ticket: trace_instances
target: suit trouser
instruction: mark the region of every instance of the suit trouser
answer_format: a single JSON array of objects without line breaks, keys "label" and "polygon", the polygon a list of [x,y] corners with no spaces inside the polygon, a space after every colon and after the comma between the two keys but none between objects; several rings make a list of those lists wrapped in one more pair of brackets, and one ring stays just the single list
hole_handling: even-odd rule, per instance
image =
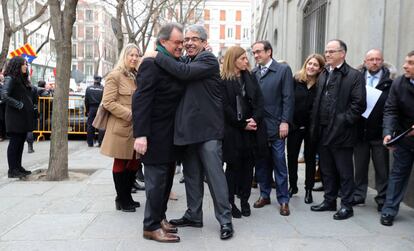
[{"label": "suit trouser", "polygon": [[320,166],[325,190],[324,199],[329,203],[336,203],[339,188],[341,192],[341,206],[348,209],[352,208],[354,185],[354,181],[353,152],[353,147],[343,147],[321,146],[319,147],[320,161]]},{"label": "suit trouser", "polygon": [[270,153],[268,157],[257,161],[256,166],[256,176],[260,189],[260,193],[261,197],[266,198],[270,198],[271,189],[272,170],[274,172],[276,187],[276,197],[279,204],[288,203],[290,198],[288,191],[288,172],[286,164],[285,149],[285,139],[278,139],[271,142]]},{"label": "suit trouser", "polygon": [[396,216],[399,210],[399,206],[401,201],[402,201],[407,189],[410,176],[413,167],[414,161],[414,150],[407,147],[401,146],[399,143],[393,153],[394,158],[393,165],[390,175],[387,189],[385,202],[382,211],[383,214],[389,214],[393,216]]},{"label": "suit trouser", "polygon": [[204,191],[204,176],[206,176],[208,186],[213,200],[216,219],[218,220],[221,225],[224,224],[231,223],[231,213],[226,178],[223,170],[222,155],[222,140],[211,140],[205,142],[188,145],[186,151],[183,162],[183,172],[185,179],[185,185],[187,201],[187,210],[184,215],[185,218],[197,222],[202,222],[203,217],[202,206]]},{"label": "suit trouser", "polygon": [[355,188],[353,196],[355,200],[365,200],[367,195],[368,179],[368,172],[369,168],[370,156],[372,156],[372,159],[375,170],[375,184],[377,192],[377,196],[375,197],[375,201],[379,204],[384,204],[387,187],[389,172],[389,154],[387,148],[383,147],[382,140],[376,140],[372,141],[367,141],[359,142],[354,148],[355,176]]},{"label": "suit trouser", "polygon": [[10,138],[8,147],[7,152],[7,157],[9,169],[9,172],[16,171],[21,168],[22,161],[22,157],[24,146],[25,141],[27,133],[7,133]]},{"label": "suit trouser", "polygon": [[174,175],[175,167],[175,163],[166,163],[168,164],[163,164],[145,165],[145,184],[146,200],[143,225],[144,225],[144,231],[153,231],[161,228],[160,222],[166,218],[166,213],[168,200],[170,192],[172,187]]},{"label": "suit trouser", "polygon": [[[97,111],[99,106],[90,106],[88,114],[87,123],[87,141],[88,145],[92,146],[94,143],[96,128],[94,128],[92,124],[96,116]],[[105,130],[98,130],[98,142],[101,143],[102,143],[104,135]]]},{"label": "suit trouser", "polygon": [[289,176],[289,183],[290,187],[297,187],[298,173],[298,158],[301,146],[302,141],[304,140],[304,153],[306,169],[305,170],[305,189],[308,190],[313,189],[315,181],[316,163],[316,149],[312,146],[310,136],[308,131],[305,127],[304,129],[299,129],[291,132],[287,139],[287,153]]}]

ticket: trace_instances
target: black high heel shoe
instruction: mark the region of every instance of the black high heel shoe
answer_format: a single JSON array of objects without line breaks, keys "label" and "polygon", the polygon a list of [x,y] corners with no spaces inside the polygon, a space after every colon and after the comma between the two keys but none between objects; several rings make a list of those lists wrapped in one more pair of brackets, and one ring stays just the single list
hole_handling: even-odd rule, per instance
[{"label": "black high heel shoe", "polygon": [[298,193],[298,188],[296,187],[289,187],[288,193],[289,191],[289,197],[292,197],[293,195]]},{"label": "black high heel shoe", "polygon": [[306,189],[304,201],[307,204],[309,204],[313,202],[312,191],[311,189]]}]

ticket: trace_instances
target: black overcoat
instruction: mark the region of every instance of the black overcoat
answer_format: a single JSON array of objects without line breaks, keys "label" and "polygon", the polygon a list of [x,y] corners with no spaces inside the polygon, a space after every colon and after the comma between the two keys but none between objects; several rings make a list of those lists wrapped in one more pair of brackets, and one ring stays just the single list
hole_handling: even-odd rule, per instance
[{"label": "black overcoat", "polygon": [[333,94],[333,104],[329,113],[329,125],[323,130],[324,138],[319,131],[319,122],[320,106],[322,95],[325,95],[325,88],[329,72],[326,68],[320,75],[318,79],[316,97],[313,106],[311,120],[311,137],[314,143],[320,143],[326,146],[343,147],[353,147],[357,140],[357,123],[366,108],[366,94],[365,81],[362,73],[351,67],[345,61],[340,68],[335,68],[329,80],[335,86],[336,93]]},{"label": "black overcoat", "polygon": [[[240,85],[237,80],[223,80],[223,102],[225,118],[225,130],[223,142],[223,160],[228,163],[239,163],[242,157],[242,154],[246,154],[246,151],[252,151],[253,155],[256,159],[265,158],[268,152],[267,141],[267,134],[266,125],[264,121],[264,101],[261,89],[257,82],[256,77],[246,71],[242,71],[241,78],[245,85],[245,96],[247,109],[245,109],[242,120],[237,120],[237,111],[236,96],[241,95],[241,90]],[[247,123],[244,119],[253,118],[258,125],[257,131],[248,131],[244,130]]]},{"label": "black overcoat", "polygon": [[173,162],[179,159],[179,149],[173,143],[175,114],[184,91],[184,85],[178,83],[177,79],[154,63],[153,57],[144,59],[139,68],[136,80],[138,87],[132,98],[133,132],[134,138],[146,136],[148,145],[146,154],[142,158],[143,163],[153,165]]},{"label": "black overcoat", "polygon": [[[34,110],[32,93],[32,89],[30,85],[29,86],[25,85],[22,78],[7,76],[5,78],[5,82],[1,92],[1,99],[5,102],[6,106],[5,115],[6,125],[6,129],[7,133],[26,133],[33,130],[34,122]],[[19,109],[22,103],[23,107]]]}]

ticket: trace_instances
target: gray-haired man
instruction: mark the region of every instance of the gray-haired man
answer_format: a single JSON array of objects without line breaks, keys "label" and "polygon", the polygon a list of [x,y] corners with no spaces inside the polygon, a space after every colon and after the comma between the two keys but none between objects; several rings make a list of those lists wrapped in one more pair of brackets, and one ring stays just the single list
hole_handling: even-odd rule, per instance
[{"label": "gray-haired man", "polygon": [[184,39],[184,44],[187,54],[184,62],[178,62],[159,53],[155,57],[156,64],[183,82],[186,86],[186,90],[178,108],[175,121],[174,144],[186,147],[183,163],[188,209],[182,218],[169,221],[171,224],[180,227],[187,226],[202,227],[202,205],[204,190],[203,180],[205,175],[214,204],[215,215],[221,226],[220,238],[225,240],[233,236],[233,230],[231,219],[231,211],[228,196],[227,184],[222,165],[222,140],[224,133],[224,123],[222,102],[218,61],[212,53],[204,49],[207,43],[207,34],[204,28],[198,24],[187,27]]}]

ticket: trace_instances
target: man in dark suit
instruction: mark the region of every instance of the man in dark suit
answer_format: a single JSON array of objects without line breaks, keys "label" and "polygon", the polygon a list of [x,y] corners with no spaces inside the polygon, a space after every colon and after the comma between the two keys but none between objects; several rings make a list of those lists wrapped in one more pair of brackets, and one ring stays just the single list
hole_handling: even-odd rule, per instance
[{"label": "man in dark suit", "polygon": [[204,175],[209,187],[214,204],[215,215],[221,227],[220,234],[220,239],[227,239],[233,236],[233,230],[226,178],[222,166],[222,139],[224,135],[224,122],[218,61],[212,53],[204,49],[207,43],[207,33],[203,26],[197,25],[187,27],[184,39],[184,44],[187,54],[183,62],[178,62],[158,52],[155,56],[155,63],[182,81],[182,86],[186,86],[186,91],[178,107],[175,122],[174,144],[186,147],[183,163],[183,168],[187,198],[187,210],[182,218],[171,220],[171,224],[177,226],[183,226],[202,227],[202,206],[204,191]]},{"label": "man in dark suit", "polygon": [[336,220],[342,220],[347,219],[353,216],[353,211],[352,207],[354,186],[353,147],[355,146],[357,138],[357,122],[366,108],[366,95],[365,82],[362,73],[348,65],[345,60],[347,49],[346,44],[337,38],[328,42],[325,48],[325,54],[327,66],[318,79],[318,88],[312,111],[311,138],[319,144],[320,165],[325,189],[324,200],[321,204],[310,207],[312,211],[336,211],[337,206],[336,201],[340,189],[341,193],[341,207],[333,217]]},{"label": "man in dark suit", "polygon": [[371,49],[366,54],[364,61],[364,65],[361,71],[365,77],[367,88],[374,88],[382,92],[378,100],[368,118],[361,117],[358,123],[358,141],[354,149],[355,175],[355,189],[353,195],[353,205],[364,204],[367,195],[368,179],[368,173],[370,158],[372,159],[375,170],[375,185],[377,192],[375,199],[377,206],[377,210],[381,211],[385,199],[385,195],[387,187],[389,168],[389,154],[387,148],[383,146],[382,137],[382,127],[384,107],[392,82],[389,69],[385,66],[382,53],[379,49]]},{"label": "man in dark suit", "polygon": [[256,163],[256,178],[260,188],[260,197],[254,204],[254,208],[260,208],[270,203],[270,199],[272,171],[274,171],[276,187],[276,194],[277,200],[280,206],[279,211],[282,216],[286,216],[290,215],[289,203],[288,180],[288,173],[285,154],[285,140],[289,131],[289,124],[292,123],[294,107],[294,86],[291,68],[286,64],[277,63],[272,57],[273,49],[268,41],[258,41],[253,44],[252,48],[252,52],[258,66],[253,71],[258,81],[264,96],[264,101],[265,115],[264,120],[266,124],[269,144],[270,154],[267,158]]},{"label": "man in dark suit", "polygon": [[[181,239],[175,234],[178,229],[167,222],[166,217],[167,204],[173,181],[176,161],[179,153],[173,143],[174,131],[174,120],[176,111],[184,91],[184,85],[180,84],[177,79],[154,63],[154,58],[146,58],[140,65],[136,79],[137,89],[132,98],[133,128],[133,135],[135,139],[134,148],[142,157],[142,161],[145,166],[146,201],[143,225],[143,234],[144,238],[162,242],[177,242]],[[182,54],[183,33],[181,25],[174,23],[170,23],[161,27],[157,40],[157,51],[177,60]]]},{"label": "man in dark suit", "polygon": [[[384,144],[388,143],[391,139],[393,135],[398,135],[410,128],[414,128],[414,51],[410,51],[407,55],[403,66],[404,74],[396,79],[393,83],[384,109],[383,126]],[[399,210],[399,206],[404,197],[407,188],[414,162],[414,129],[392,147],[394,160],[392,169],[389,178],[385,202],[382,211],[380,221],[382,225],[389,226],[393,225],[394,218],[397,214]]]}]

